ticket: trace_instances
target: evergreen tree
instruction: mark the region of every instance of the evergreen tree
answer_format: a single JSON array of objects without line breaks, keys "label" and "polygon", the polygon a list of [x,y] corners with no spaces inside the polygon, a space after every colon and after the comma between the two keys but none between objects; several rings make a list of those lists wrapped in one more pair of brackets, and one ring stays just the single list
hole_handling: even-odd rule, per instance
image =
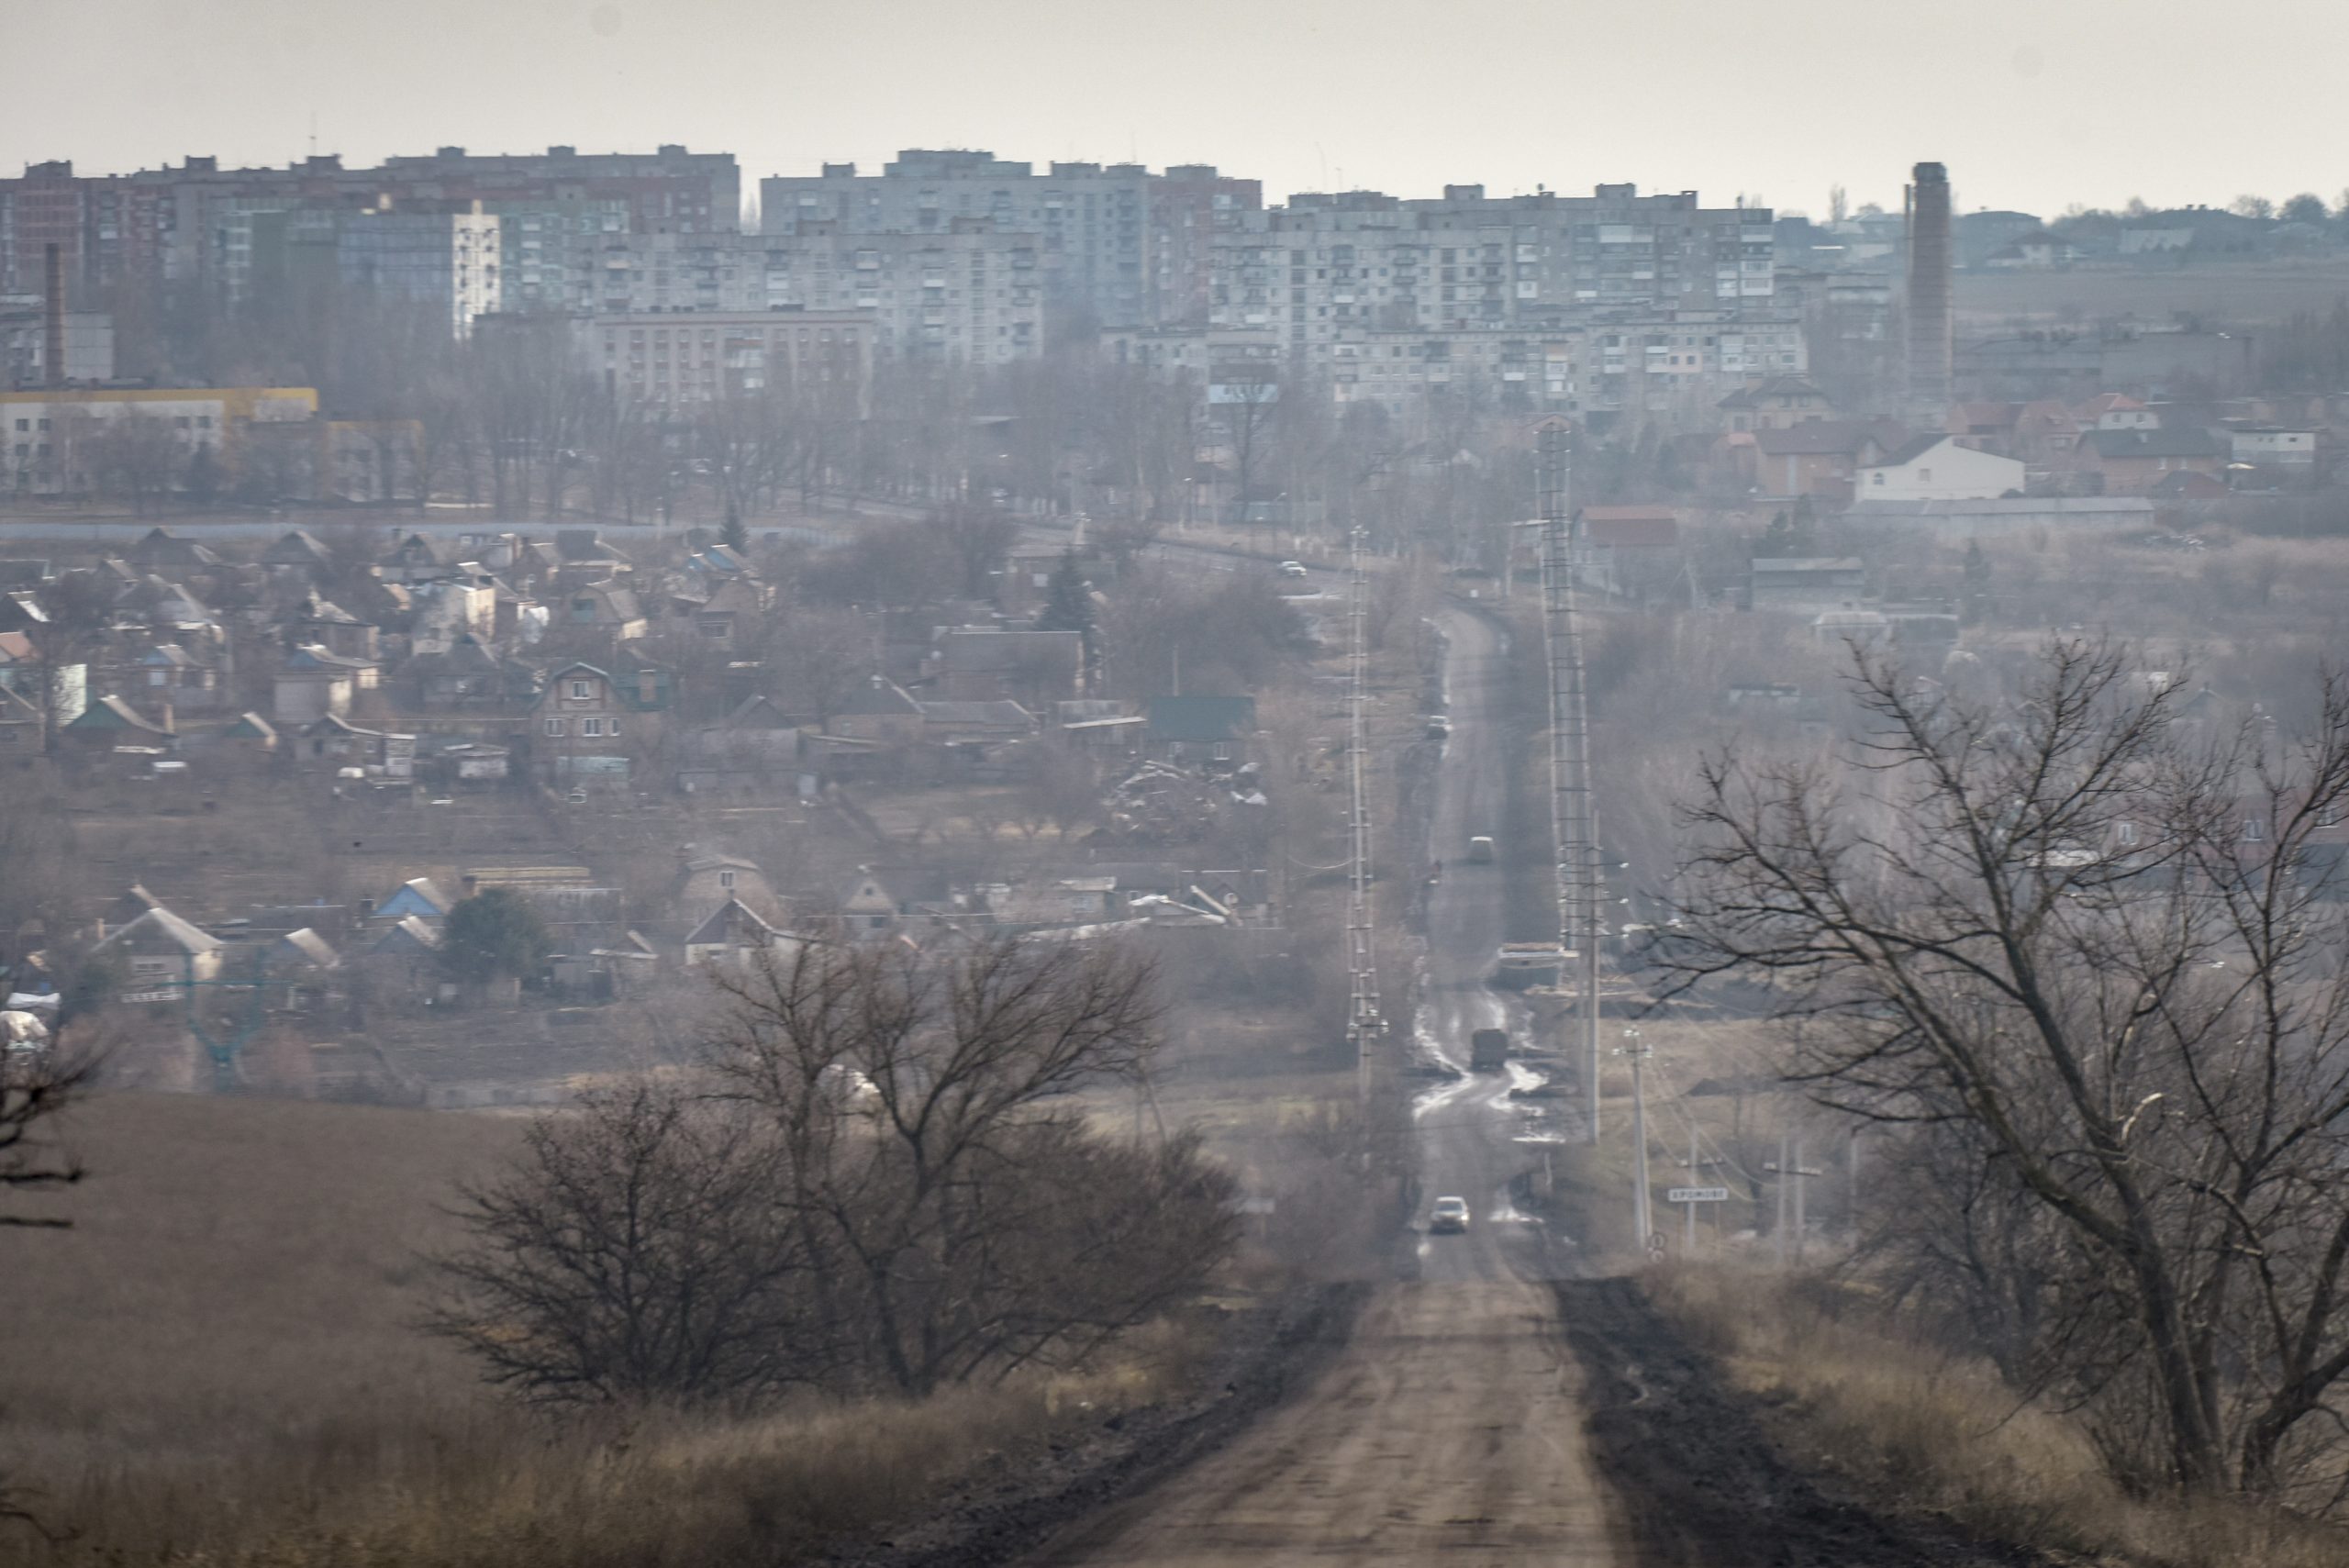
[{"label": "evergreen tree", "polygon": [[1084,633],[1089,650],[1095,627],[1094,606],[1087,584],[1081,574],[1074,550],[1064,551],[1049,580],[1046,603],[1037,621],[1040,630],[1074,630]]},{"label": "evergreen tree", "polygon": [[525,979],[536,974],[548,950],[549,935],[537,909],[519,892],[495,886],[455,905],[446,917],[437,958],[450,979],[480,985],[500,978]]},{"label": "evergreen tree", "polygon": [[747,556],[749,549],[747,531],[736,505],[729,500],[727,506],[721,531],[721,544],[738,555]]}]

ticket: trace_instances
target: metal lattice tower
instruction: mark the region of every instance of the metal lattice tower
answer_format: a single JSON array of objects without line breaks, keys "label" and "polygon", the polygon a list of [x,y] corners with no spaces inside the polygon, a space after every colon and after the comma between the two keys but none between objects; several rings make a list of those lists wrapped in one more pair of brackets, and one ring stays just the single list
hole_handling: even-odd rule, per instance
[{"label": "metal lattice tower", "polygon": [[1380,1007],[1375,962],[1372,851],[1364,710],[1368,696],[1367,593],[1362,557],[1362,530],[1357,527],[1349,535],[1349,685],[1350,887],[1347,921],[1351,995],[1348,1037],[1357,1054],[1358,1096],[1366,1107],[1371,1091],[1371,1043],[1386,1029]]},{"label": "metal lattice tower", "polygon": [[1588,1141],[1598,1141],[1598,955],[1603,884],[1589,757],[1585,674],[1575,611],[1568,429],[1564,419],[1551,419],[1539,431],[1539,474],[1544,627],[1549,678],[1552,796],[1561,950],[1577,959],[1578,976],[1573,985],[1573,1043],[1584,1066]]}]

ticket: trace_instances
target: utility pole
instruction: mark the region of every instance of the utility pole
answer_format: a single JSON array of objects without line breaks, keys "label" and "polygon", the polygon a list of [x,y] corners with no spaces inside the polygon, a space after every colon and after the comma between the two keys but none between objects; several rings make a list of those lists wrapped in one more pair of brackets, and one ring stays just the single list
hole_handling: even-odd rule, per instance
[{"label": "utility pole", "polygon": [[[1699,1160],[1698,1128],[1693,1112],[1689,1117],[1689,1134],[1688,1184],[1692,1187],[1698,1185]],[[1697,1242],[1697,1204],[1693,1201],[1686,1205],[1686,1226],[1684,1244],[1684,1255],[1694,1257]],[[1691,1109],[1684,1099],[1683,1109]]]},{"label": "utility pole", "polygon": [[1539,474],[1545,644],[1548,660],[1553,819],[1562,959],[1569,952],[1580,960],[1572,1016],[1585,1074],[1587,1142],[1599,1142],[1598,921],[1602,885],[1589,758],[1585,677],[1574,606],[1568,428],[1564,418],[1546,419],[1539,429]]},{"label": "utility pole", "polygon": [[1349,532],[1349,763],[1351,843],[1348,934],[1351,995],[1348,1036],[1357,1054],[1357,1090],[1364,1140],[1368,1140],[1372,1044],[1386,1029],[1379,1004],[1375,962],[1370,813],[1366,776],[1367,759],[1364,708],[1368,695],[1367,587],[1362,559],[1362,529],[1358,526]]},{"label": "utility pole", "polygon": [[1774,1241],[1776,1264],[1782,1269],[1788,1265],[1787,1225],[1789,1215],[1789,1196],[1787,1187],[1792,1169],[1788,1131],[1783,1121],[1779,1131],[1776,1192],[1776,1214],[1774,1227]]},{"label": "utility pole", "polygon": [[[1627,1044],[1619,1051],[1631,1059],[1633,1092],[1632,1171],[1636,1244],[1642,1254],[1650,1251],[1654,1241],[1651,1211],[1652,1205],[1644,1106],[1643,1062],[1650,1051],[1642,1044],[1640,1029],[1629,1027],[1622,1032]],[[1690,1205],[1690,1223],[1693,1238],[1694,1205]],[[1692,1169],[1694,1145],[1692,1129]]]}]

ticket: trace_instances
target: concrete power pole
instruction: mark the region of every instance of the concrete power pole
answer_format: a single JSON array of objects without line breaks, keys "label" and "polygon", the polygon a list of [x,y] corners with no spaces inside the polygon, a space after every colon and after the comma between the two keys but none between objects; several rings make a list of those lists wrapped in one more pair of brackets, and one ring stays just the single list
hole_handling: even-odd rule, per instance
[{"label": "concrete power pole", "polygon": [[1368,1136],[1372,1043],[1386,1029],[1380,1007],[1376,977],[1370,813],[1366,779],[1367,758],[1364,713],[1368,683],[1366,578],[1362,561],[1362,531],[1358,527],[1349,534],[1349,767],[1351,837],[1348,933],[1351,996],[1348,1036],[1357,1053],[1357,1098],[1364,1112],[1364,1131]]},{"label": "concrete power pole", "polygon": [[1643,1063],[1650,1051],[1643,1045],[1638,1029],[1624,1029],[1625,1043],[1619,1052],[1630,1058],[1633,1086],[1632,1174],[1636,1243],[1642,1255],[1650,1251],[1655,1240],[1652,1221],[1652,1201],[1646,1131]]},{"label": "concrete power pole", "polygon": [[1561,949],[1578,960],[1579,978],[1574,987],[1574,1040],[1585,1075],[1588,1142],[1599,1141],[1598,922],[1602,885],[1589,758],[1585,678],[1574,606],[1568,432],[1565,421],[1553,417],[1539,431],[1540,484],[1545,640],[1549,678],[1552,799]]}]

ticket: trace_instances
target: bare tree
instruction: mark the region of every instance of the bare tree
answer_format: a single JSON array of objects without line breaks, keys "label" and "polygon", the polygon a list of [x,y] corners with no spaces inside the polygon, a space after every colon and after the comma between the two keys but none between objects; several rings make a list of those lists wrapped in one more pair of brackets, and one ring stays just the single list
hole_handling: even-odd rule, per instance
[{"label": "bare tree", "polygon": [[2342,1472],[2326,1431],[2349,1354],[2349,925],[2332,828],[2349,802],[2349,689],[2328,676],[2311,733],[2286,746],[2256,726],[2203,743],[2177,726],[2180,683],[2142,674],[2121,646],[2058,640],[2011,706],[1968,701],[1909,682],[1893,661],[1859,656],[1852,685],[1868,735],[1844,766],[1708,762],[1688,818],[1703,842],[1687,870],[1694,973],[1759,974],[1795,1020],[1793,1071],[1826,1104],[1887,1125],[1938,1128],[2009,1187],[1988,1195],[2048,1229],[2077,1261],[2032,1286],[2047,1381],[2088,1408],[2113,1458],[2140,1483],[2147,1462],[2180,1487],[2278,1494],[2305,1462]]},{"label": "bare tree", "polygon": [[[78,1183],[85,1173],[79,1160],[50,1139],[57,1117],[82,1097],[93,1080],[92,1064],[68,1051],[61,1040],[39,1046],[0,1044],[0,1194],[56,1188]],[[63,1229],[71,1226],[70,1218],[0,1211],[0,1228]]]},{"label": "bare tree", "polygon": [[642,1081],[587,1096],[576,1117],[535,1123],[521,1156],[496,1178],[465,1189],[456,1213],[473,1234],[467,1248],[439,1260],[445,1289],[427,1325],[478,1358],[491,1381],[540,1402],[599,1402],[651,1398],[740,1402],[771,1394],[820,1372],[798,1327],[807,1260],[775,1204],[783,1185],[773,1141],[753,1120],[672,1084]]},{"label": "bare tree", "polygon": [[[1085,1128],[1071,1093],[1138,1072],[1154,1047],[1158,1012],[1150,964],[1117,948],[1023,943],[1007,938],[938,957],[903,946],[805,945],[793,957],[720,980],[734,1006],[711,1044],[711,1067],[729,1092],[773,1119],[793,1179],[791,1205],[837,1294],[823,1305],[831,1326],[886,1383],[909,1394],[1035,1362],[1063,1364],[1194,1291],[1233,1240],[1230,1181],[1184,1139],[1150,1148],[1124,1148]],[[863,1106],[859,1121],[841,1115],[843,1101]]]}]

